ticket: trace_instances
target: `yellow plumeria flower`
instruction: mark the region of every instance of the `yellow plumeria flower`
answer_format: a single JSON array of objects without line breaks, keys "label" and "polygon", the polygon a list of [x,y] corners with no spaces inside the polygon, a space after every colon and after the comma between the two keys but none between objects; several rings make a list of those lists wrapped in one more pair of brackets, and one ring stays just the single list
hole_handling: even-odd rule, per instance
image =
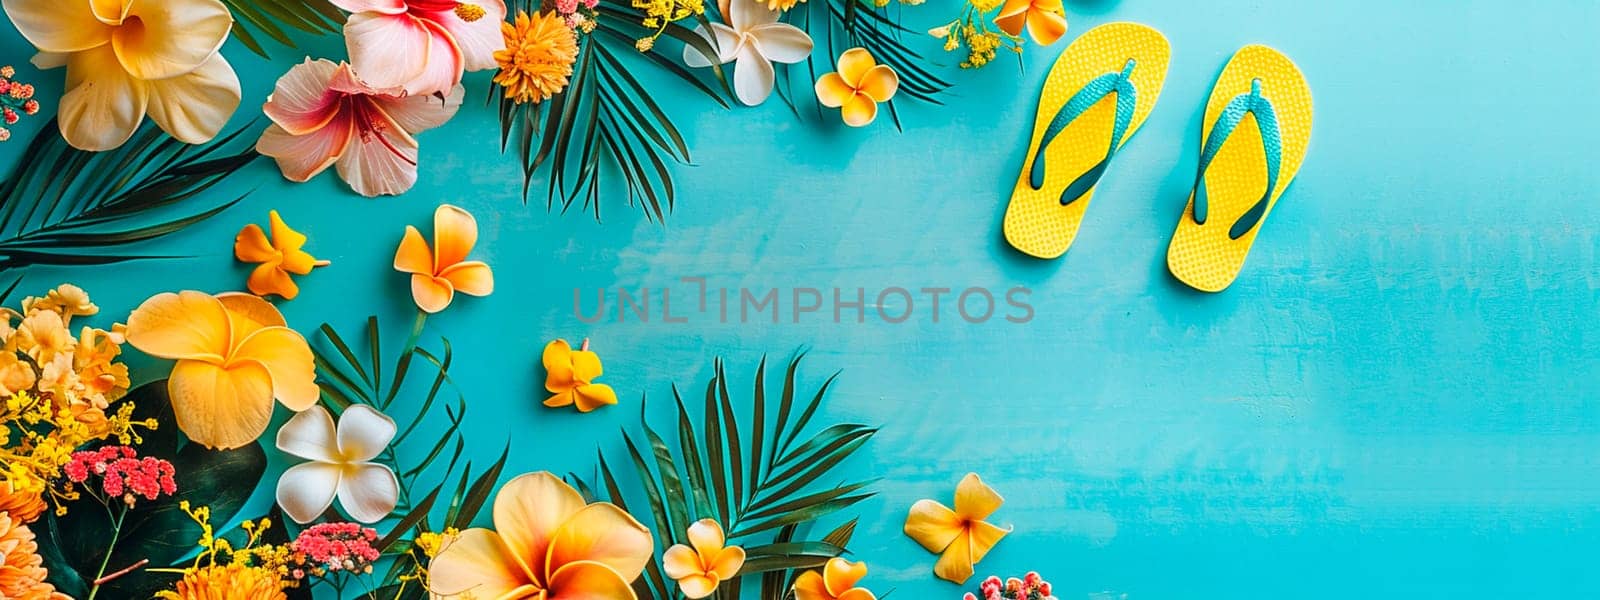
[{"label": "yellow plumeria flower", "polygon": [[547,407],[560,407],[575,405],[580,412],[589,412],[605,405],[615,405],[618,401],[615,391],[609,385],[593,383],[603,372],[602,364],[597,354],[588,350],[588,340],[584,342],[579,350],[574,351],[564,339],[558,339],[549,343],[543,351],[542,362],[547,372],[546,389],[553,394],[543,402]]},{"label": "yellow plumeria flower", "polygon": [[871,123],[877,116],[877,104],[890,101],[897,91],[899,82],[897,73],[890,66],[877,64],[870,52],[863,48],[852,48],[841,55],[838,61],[838,72],[824,74],[814,85],[819,102],[825,106],[841,109],[841,116],[846,124],[853,127],[860,127]]},{"label": "yellow plumeria flower", "polygon": [[730,580],[737,575],[747,558],[744,549],[738,546],[725,546],[725,534],[719,523],[711,519],[703,519],[689,526],[687,533],[691,545],[677,544],[668,549],[663,556],[663,567],[666,575],[677,581],[680,589],[687,598],[694,599],[705,598],[713,593],[721,582]]},{"label": "yellow plumeria flower", "polygon": [[868,573],[867,565],[861,562],[853,563],[842,558],[830,558],[820,573],[814,570],[803,573],[796,579],[793,588],[795,600],[876,600],[876,596],[870,591],[855,585]]},{"label": "yellow plumeria flower", "polygon": [[287,300],[292,300],[298,295],[299,287],[289,275],[308,275],[313,268],[330,265],[329,261],[317,259],[302,249],[307,241],[307,237],[289,227],[275,209],[269,212],[271,232],[270,241],[259,225],[252,223],[243,227],[235,239],[234,252],[237,260],[258,264],[247,280],[248,289],[254,294],[261,296],[276,294]]},{"label": "yellow plumeria flower", "polygon": [[958,584],[963,583],[974,573],[974,566],[1011,529],[998,527],[983,521],[1003,504],[1003,500],[997,492],[982,482],[976,473],[968,473],[957,486],[954,510],[932,500],[920,500],[913,505],[904,526],[905,533],[931,552],[942,554],[934,567],[935,574],[939,577]]}]

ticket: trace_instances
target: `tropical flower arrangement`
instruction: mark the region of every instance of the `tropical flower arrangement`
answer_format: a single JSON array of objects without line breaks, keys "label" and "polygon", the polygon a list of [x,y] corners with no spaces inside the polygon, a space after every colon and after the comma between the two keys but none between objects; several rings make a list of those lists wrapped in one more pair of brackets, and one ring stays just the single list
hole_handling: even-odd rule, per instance
[{"label": "tropical flower arrangement", "polygon": [[[671,390],[668,421],[641,418],[599,449],[591,473],[506,472],[509,443],[495,462],[473,464],[465,431],[469,402],[453,384],[451,339],[427,335],[431,317],[495,293],[495,270],[478,256],[478,221],[468,210],[442,203],[427,224],[394,232],[391,284],[416,312],[398,339],[374,316],[358,336],[325,324],[291,323],[280,307],[333,266],[275,209],[236,230],[231,255],[251,267],[236,291],[175,289],[154,294],[92,327],[101,310],[77,285],[63,284],[0,311],[0,598],[118,598],[205,599],[532,597],[612,599],[735,598],[742,592],[767,600],[874,600],[866,562],[851,555],[856,505],[875,495],[873,480],[842,479],[837,470],[879,432],[860,423],[819,423],[833,377],[808,387],[798,355],[770,376],[765,358],[739,386],[717,360],[702,399]],[[577,206],[599,218],[601,190],[621,190],[654,221],[676,206],[672,163],[690,163],[689,146],[672,120],[691,108],[662,101],[675,85],[710,107],[760,106],[776,98],[802,121],[819,127],[900,125],[897,101],[935,102],[949,84],[900,21],[922,9],[912,0],[776,0],[0,0],[40,70],[61,69],[62,97],[44,99],[10,67],[0,68],[0,115],[8,126],[48,108],[56,112],[0,183],[0,270],[113,264],[153,256],[136,248],[222,214],[249,195],[218,199],[209,190],[264,155],[287,181],[307,182],[330,169],[353,194],[369,197],[406,194],[418,181],[424,142],[464,110],[495,110],[502,152],[516,156],[526,199],[542,176],[549,209]],[[904,532],[934,554],[934,574],[960,584],[1010,529],[990,524],[1001,496],[972,473],[955,488],[953,508],[929,499],[911,506]],[[938,35],[949,48],[968,46],[967,68],[985,65],[1003,43],[1020,52],[1023,29],[1038,44],[1053,44],[1067,28],[1059,0],[974,1]],[[527,401],[577,413],[626,409],[630,393],[613,388],[590,341],[555,340],[519,353],[546,381]],[[343,56],[292,56],[260,105],[261,124],[227,130],[244,104],[228,41],[269,59],[316,35],[341,35]],[[1032,575],[1014,586],[983,584],[984,599],[1049,597],[1049,585]],[[155,372],[132,374],[121,359],[125,347],[151,357]],[[270,488],[268,508],[251,498]]]}]

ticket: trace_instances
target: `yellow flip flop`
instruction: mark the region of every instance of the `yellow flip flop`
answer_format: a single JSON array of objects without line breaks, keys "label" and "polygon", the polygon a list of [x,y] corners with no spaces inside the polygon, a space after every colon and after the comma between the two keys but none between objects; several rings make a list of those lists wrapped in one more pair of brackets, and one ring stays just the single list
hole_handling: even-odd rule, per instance
[{"label": "yellow flip flop", "polygon": [[1297,173],[1305,157],[1312,127],[1312,94],[1302,74],[1290,58],[1267,46],[1251,45],[1240,49],[1227,64],[1215,85],[1205,111],[1201,159],[1190,201],[1170,242],[1167,263],[1173,276],[1199,291],[1218,292],[1236,280],[1262,224]]},{"label": "yellow flip flop", "polygon": [[1007,208],[1002,228],[1009,243],[1025,254],[1041,258],[1054,258],[1064,254],[1075,238],[1096,185],[1120,147],[1138,130],[1151,112],[1162,89],[1170,59],[1170,44],[1158,30],[1137,23],[1112,23],[1093,28],[1074,40],[1057,60],[1048,75],[1042,93],[1029,152]]}]

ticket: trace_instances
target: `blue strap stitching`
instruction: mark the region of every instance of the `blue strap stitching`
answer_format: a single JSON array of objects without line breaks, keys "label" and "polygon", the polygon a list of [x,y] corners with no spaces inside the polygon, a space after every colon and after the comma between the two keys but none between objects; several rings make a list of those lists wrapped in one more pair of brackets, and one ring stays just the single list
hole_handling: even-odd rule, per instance
[{"label": "blue strap stitching", "polygon": [[1092,80],[1077,92],[1058,112],[1051,122],[1042,138],[1030,170],[1030,184],[1034,190],[1042,189],[1045,171],[1045,150],[1064,129],[1107,95],[1115,93],[1117,97],[1116,113],[1113,131],[1106,156],[1097,164],[1076,178],[1062,193],[1061,204],[1069,204],[1084,195],[1095,186],[1120,146],[1123,136],[1130,127],[1136,103],[1136,90],[1129,78],[1137,62],[1130,58],[1120,73],[1107,73]]},{"label": "blue strap stitching", "polygon": [[1203,177],[1223,145],[1247,114],[1254,114],[1265,152],[1268,181],[1264,195],[1229,228],[1230,239],[1238,239],[1255,227],[1261,220],[1276,188],[1282,161],[1282,139],[1274,107],[1261,93],[1263,84],[1257,79],[1252,81],[1251,93],[1240,95],[1231,100],[1216,120],[1204,146],[1194,186],[1194,204],[1193,217],[1196,224],[1204,224],[1208,217],[1208,204]]}]

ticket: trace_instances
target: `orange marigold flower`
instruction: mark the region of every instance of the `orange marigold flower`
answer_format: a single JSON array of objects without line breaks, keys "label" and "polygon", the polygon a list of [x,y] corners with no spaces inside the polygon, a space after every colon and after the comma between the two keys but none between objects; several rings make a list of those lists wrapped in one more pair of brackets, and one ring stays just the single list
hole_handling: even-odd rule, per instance
[{"label": "orange marigold flower", "polygon": [[224,566],[215,565],[186,571],[173,590],[157,592],[156,598],[163,600],[287,600],[283,589],[285,584],[273,570],[261,567],[250,567],[235,562]]},{"label": "orange marigold flower", "polygon": [[532,15],[519,11],[513,23],[501,23],[507,49],[493,53],[494,58],[501,68],[494,78],[494,82],[504,88],[506,97],[518,104],[540,102],[564,90],[572,73],[578,50],[576,35],[560,15],[554,12],[540,12]]},{"label": "orange marigold flower", "polygon": [[44,582],[47,572],[42,563],[34,533],[26,526],[6,513],[0,513],[0,597],[12,600],[49,600],[66,599],[67,596],[57,593],[52,585]]},{"label": "orange marigold flower", "polygon": [[45,501],[40,493],[36,491],[22,491],[17,489],[10,480],[0,481],[0,514],[8,514],[12,520],[21,524],[31,523],[39,517],[46,507]]}]

